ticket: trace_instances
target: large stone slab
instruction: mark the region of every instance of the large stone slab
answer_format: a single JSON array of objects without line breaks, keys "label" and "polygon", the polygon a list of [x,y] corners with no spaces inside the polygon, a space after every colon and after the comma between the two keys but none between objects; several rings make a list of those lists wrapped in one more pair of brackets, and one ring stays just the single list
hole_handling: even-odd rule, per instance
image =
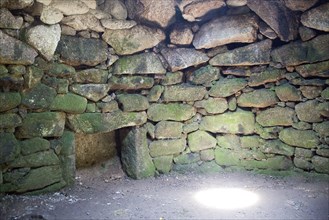
[{"label": "large stone slab", "polygon": [[163,66],[158,56],[154,53],[143,53],[138,55],[126,56],[121,58],[115,62],[113,72],[118,75],[125,74],[165,74],[166,70]]},{"label": "large stone slab", "polygon": [[107,60],[107,47],[106,43],[101,40],[97,39],[91,39],[83,38],[68,36],[63,35],[60,40],[57,49],[57,53],[59,53],[60,57],[63,61],[65,63],[69,65],[76,66],[82,65],[95,66]]},{"label": "large stone slab", "polygon": [[33,138],[25,140],[20,143],[21,145],[21,152],[23,156],[43,151],[46,151],[50,149],[50,143],[48,140],[38,137],[34,138]]},{"label": "large stone slab", "polygon": [[319,110],[318,111],[318,106],[319,102],[315,100],[310,100],[308,101],[303,103],[299,103],[295,106],[295,110],[299,119],[299,120],[307,122],[319,122],[323,121],[323,119]]},{"label": "large stone slab", "polygon": [[150,155],[153,157],[163,156],[168,155],[174,155],[183,152],[186,147],[186,139],[184,138],[180,139],[168,140],[160,140],[151,142],[149,146],[150,151]]},{"label": "large stone slab", "polygon": [[215,97],[227,97],[232,95],[243,89],[246,85],[247,87],[247,82],[245,79],[241,78],[226,78],[224,79],[220,79],[217,83],[212,86],[209,92],[209,95]]},{"label": "large stone slab", "polygon": [[104,41],[108,43],[112,47],[113,47],[117,54],[122,55],[126,55],[133,54],[137,52],[142,51],[146,49],[151,48],[155,46],[165,39],[165,34],[159,29],[154,29],[144,26],[140,25],[136,25],[130,29],[114,30],[109,29],[105,31],[102,37]]},{"label": "large stone slab", "polygon": [[121,104],[123,111],[131,112],[134,111],[142,111],[148,109],[149,105],[148,99],[144,96],[137,94],[122,94],[117,96],[119,104]]},{"label": "large stone slab", "polygon": [[285,84],[283,84],[275,88],[276,95],[277,95],[280,100],[285,102],[290,101],[299,101],[303,98],[302,97],[300,93],[297,88],[287,83]]},{"label": "large stone slab", "polygon": [[312,164],[314,164],[314,167],[317,172],[329,174],[329,158],[322,157],[318,156],[314,156],[312,159]]},{"label": "large stone slab", "polygon": [[322,77],[329,78],[329,61],[323,61],[325,62],[321,62],[313,64],[307,64],[301,65],[296,67],[296,71],[303,77],[305,78],[310,77]]},{"label": "large stone slab", "polygon": [[166,86],[163,93],[163,100],[167,102],[176,101],[193,101],[202,100],[206,94],[207,92],[206,88],[202,86],[195,86],[188,84],[182,84],[180,85]]},{"label": "large stone slab", "polygon": [[104,29],[97,17],[92,14],[85,14],[81,15],[73,15],[65,17],[61,20],[61,24],[67,25],[68,26],[72,28],[76,31],[91,30],[91,31],[100,32],[104,32]]},{"label": "large stone slab", "polygon": [[258,30],[257,18],[254,16],[246,14],[246,15],[223,16],[213,20],[201,26],[200,30],[196,33],[193,42],[194,47],[197,49],[207,48],[211,48],[227,44],[234,43],[249,43],[254,42],[257,38],[257,28]]},{"label": "large stone slab", "polygon": [[154,84],[154,79],[151,77],[136,76],[132,76],[120,77],[112,76],[109,80],[110,91],[111,90],[131,90],[148,89],[152,88]]},{"label": "large stone slab", "polygon": [[120,128],[141,125],[146,123],[147,117],[145,112],[128,112],[116,111],[111,113],[87,113],[74,115],[70,115],[67,117],[70,128],[74,131],[78,133],[85,133],[89,134],[96,133],[103,133],[112,131]]},{"label": "large stone slab", "polygon": [[22,104],[28,107],[28,108],[35,109],[48,108],[53,101],[56,95],[56,90],[52,88],[41,83],[40,82],[37,86],[31,89],[25,90],[22,91]]},{"label": "large stone slab", "polygon": [[196,108],[200,108],[204,109],[207,113],[214,114],[219,114],[225,112],[228,108],[228,103],[226,99],[222,98],[207,98],[209,99],[198,101],[196,101],[194,105]]},{"label": "large stone slab", "polygon": [[144,127],[140,128],[135,128],[131,129],[125,137],[122,143],[121,152],[121,159],[123,166],[123,168],[129,176],[135,179],[140,179],[149,177],[154,176],[155,172],[155,167],[153,163],[152,159],[149,153],[147,138],[147,129]]},{"label": "large stone slab", "polygon": [[10,163],[9,165],[11,168],[30,167],[38,167],[55,165],[59,165],[60,163],[60,161],[58,157],[54,152],[53,150],[47,150],[49,151],[44,151],[31,154],[25,156],[19,157]]},{"label": "large stone slab", "polygon": [[161,50],[161,53],[170,66],[172,72],[174,72],[192,66],[196,66],[203,63],[207,62],[209,59],[207,55],[199,51],[189,48],[166,48]]},{"label": "large stone slab", "polygon": [[271,154],[275,154],[284,155],[289,157],[294,155],[295,149],[295,148],[283,143],[279,140],[267,140],[260,148],[260,150],[264,153]]},{"label": "large stone slab", "polygon": [[260,90],[255,90],[249,93],[244,93],[237,98],[237,104],[242,107],[252,107],[263,108],[274,105],[278,102],[278,99],[274,91],[266,89],[258,89]]},{"label": "large stone slab", "polygon": [[313,130],[317,132],[320,137],[328,137],[329,135],[329,121],[325,121],[321,123],[314,123],[313,126]]},{"label": "large stone slab", "polygon": [[285,7],[284,1],[274,1],[252,0],[248,0],[247,5],[254,12],[274,30],[282,41],[288,41],[293,40],[297,37],[298,31],[298,23],[296,14]]},{"label": "large stone slab", "polygon": [[317,147],[320,142],[319,138],[318,137],[314,131],[308,130],[297,130],[292,128],[288,128],[283,130],[279,133],[279,136],[280,140],[289,145],[298,147],[307,148],[313,148]]},{"label": "large stone slab", "polygon": [[271,82],[275,82],[279,80],[284,77],[285,71],[286,70],[282,69],[269,68],[264,71],[257,73],[251,73],[251,74],[248,81],[248,85],[252,87],[260,86],[261,85]]},{"label": "large stone slab", "polygon": [[82,83],[87,84],[85,83],[106,84],[107,82],[109,73],[107,70],[97,69],[91,68],[93,69],[87,69],[76,72],[73,73],[73,81],[77,83]]},{"label": "large stone slab", "polygon": [[189,147],[192,152],[196,152],[207,149],[216,147],[217,142],[216,138],[209,134],[208,132],[204,131],[196,131],[194,132],[189,134],[187,138]]},{"label": "large stone slab", "polygon": [[20,151],[20,145],[18,141],[12,133],[0,133],[0,164],[8,163],[9,162],[14,160],[18,155]]},{"label": "large stone slab", "polygon": [[160,1],[156,0],[141,0],[137,2],[134,0],[126,0],[125,3],[127,7],[128,13],[129,18],[133,20],[137,20],[143,23],[154,23],[162,27],[162,28],[166,28],[169,25],[175,21],[175,13],[176,15],[175,6],[175,0]]},{"label": "large stone slab", "polygon": [[56,112],[44,112],[40,113],[28,113],[24,119],[23,118],[23,122],[22,126],[18,127],[17,134],[18,137],[22,138],[45,137],[58,137],[62,136],[64,130],[65,122],[65,115],[64,113]]},{"label": "large stone slab", "polygon": [[70,86],[70,91],[86,98],[95,102],[97,102],[98,101],[106,96],[110,88],[111,87],[107,84],[74,84]]},{"label": "large stone slab", "polygon": [[160,173],[169,173],[172,168],[173,164],[173,157],[172,155],[169,155],[165,156],[155,157],[153,160],[154,166],[155,164],[156,170]]},{"label": "large stone slab", "polygon": [[313,63],[321,61],[328,60],[329,58],[329,53],[326,51],[329,51],[329,34],[325,35],[320,35],[313,39],[309,41],[305,42],[296,41],[272,50],[271,55],[273,61],[278,62],[285,66],[294,66],[305,63]]},{"label": "large stone slab", "polygon": [[5,111],[10,110],[18,106],[21,102],[21,95],[19,93],[11,92],[8,92],[4,93],[0,93],[0,104],[1,102],[0,108],[0,112],[4,112]]},{"label": "large stone slab", "polygon": [[66,94],[58,94],[55,98],[53,102],[51,103],[50,108],[52,110],[59,111],[63,111],[68,113],[77,114],[82,113],[86,110],[87,104],[87,99],[78,95],[72,93],[68,93]]},{"label": "large stone slab", "polygon": [[167,120],[180,121],[185,121],[193,117],[196,113],[196,109],[192,106],[186,104],[170,103],[168,104],[152,104],[149,108],[147,112],[148,116],[148,120],[149,119],[153,121],[163,121]]},{"label": "large stone slab", "polygon": [[161,121],[155,125],[155,137],[158,139],[177,138],[180,138],[182,135],[183,127],[183,123],[179,122],[169,121]]},{"label": "large stone slab", "polygon": [[206,65],[208,66],[202,67],[193,72],[189,78],[189,81],[193,84],[199,85],[203,85],[207,86],[208,85],[212,82],[219,79],[220,77],[220,71],[218,67],[214,67],[210,65]]},{"label": "large stone slab", "polygon": [[255,118],[254,113],[240,110],[236,112],[230,112],[218,115],[211,116],[207,116],[203,117],[199,127],[201,131],[202,130],[209,131],[215,133],[220,133],[243,134],[251,134],[254,132],[255,126]]},{"label": "large stone slab", "polygon": [[38,54],[34,49],[25,43],[14,38],[6,34],[2,31],[0,29],[0,64],[17,64],[26,65],[33,64],[35,58]]},{"label": "large stone slab", "polygon": [[244,66],[257,65],[268,64],[270,61],[270,54],[272,45],[272,41],[267,39],[259,42],[255,43],[242,47],[234,49],[224,53],[219,54],[212,58],[209,62],[211,65],[218,66]]},{"label": "large stone slab", "polygon": [[323,31],[329,32],[329,18],[328,20],[329,14],[329,3],[325,3],[302,14],[301,18],[301,22],[304,26],[318,30]]},{"label": "large stone slab", "polygon": [[270,108],[259,112],[256,117],[256,121],[261,125],[265,127],[270,126],[291,126],[293,123],[293,118],[295,114],[295,112],[293,109],[289,108],[277,107],[273,107],[275,108]]}]

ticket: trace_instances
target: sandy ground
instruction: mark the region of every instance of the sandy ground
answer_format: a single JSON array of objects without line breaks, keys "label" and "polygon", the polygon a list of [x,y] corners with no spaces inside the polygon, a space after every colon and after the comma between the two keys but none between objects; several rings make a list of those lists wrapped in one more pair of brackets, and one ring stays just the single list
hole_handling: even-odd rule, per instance
[{"label": "sandy ground", "polygon": [[75,185],[69,188],[64,189],[59,192],[36,196],[25,196],[7,195],[0,198],[0,219],[117,219],[226,219],[329,219],[329,176],[321,177],[312,175],[308,176],[300,176],[296,175],[287,177],[265,175],[248,172],[226,172],[207,174],[194,173],[184,174],[173,173],[143,180],[133,180],[125,176],[116,162],[78,171]]}]

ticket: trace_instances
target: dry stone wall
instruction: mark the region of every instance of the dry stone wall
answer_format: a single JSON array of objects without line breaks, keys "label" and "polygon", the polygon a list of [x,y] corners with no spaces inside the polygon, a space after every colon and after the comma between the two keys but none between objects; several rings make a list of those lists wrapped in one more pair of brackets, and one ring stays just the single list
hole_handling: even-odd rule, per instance
[{"label": "dry stone wall", "polygon": [[239,168],[250,169],[291,170],[329,174],[329,32],[329,3],[325,0],[282,0],[272,1],[250,0],[162,0],[70,0],[1,0],[0,5],[0,193],[37,193],[56,190],[73,183],[75,173],[75,146],[74,133],[89,134],[104,133],[127,127],[132,127],[122,137],[121,161],[127,174],[135,178],[142,178],[172,171],[216,171]]}]

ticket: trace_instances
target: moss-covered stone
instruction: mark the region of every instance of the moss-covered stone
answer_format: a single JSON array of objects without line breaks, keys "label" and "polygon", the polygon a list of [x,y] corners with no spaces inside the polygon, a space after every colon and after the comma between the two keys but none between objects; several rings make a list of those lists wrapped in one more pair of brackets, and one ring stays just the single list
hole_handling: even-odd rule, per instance
[{"label": "moss-covered stone", "polygon": [[309,149],[307,149],[296,147],[295,150],[295,157],[306,158],[310,159],[311,158],[314,156],[314,151],[313,151]]},{"label": "moss-covered stone", "polygon": [[174,155],[183,152],[186,146],[186,140],[184,139],[176,139],[172,140],[160,140],[151,142],[149,146],[150,151],[150,155],[153,157],[163,156],[168,155]]},{"label": "moss-covered stone", "polygon": [[258,86],[271,82],[275,82],[282,78],[286,70],[282,69],[269,68],[264,71],[257,73],[252,73],[249,78],[248,83],[249,86],[254,87]]},{"label": "moss-covered stone", "polygon": [[240,166],[241,163],[239,159],[235,154],[234,151],[226,149],[220,148],[216,148],[215,151],[215,160],[218,165],[223,166]]},{"label": "moss-covered stone", "polygon": [[194,106],[197,108],[201,108],[205,109],[207,113],[214,114],[218,114],[222,113],[226,111],[228,107],[228,103],[227,103],[226,99],[222,98],[208,98],[208,99],[195,102]]},{"label": "moss-covered stone", "polygon": [[1,114],[0,117],[0,128],[14,128],[20,125],[21,125],[22,121],[21,117],[19,115],[11,113],[7,114]]},{"label": "moss-covered stone", "polygon": [[167,121],[161,121],[155,125],[155,136],[157,139],[176,138],[180,138],[182,135],[183,124],[179,122]]},{"label": "moss-covered stone", "polygon": [[329,158],[329,146],[327,145],[323,145],[327,147],[325,148],[317,149],[316,152],[317,155]]},{"label": "moss-covered stone", "polygon": [[178,72],[167,72],[165,76],[161,81],[161,85],[172,85],[177,84],[182,82],[184,73],[180,71],[176,71]]},{"label": "moss-covered stone", "polygon": [[267,140],[268,139],[275,139],[278,137],[274,134],[270,133],[271,132],[261,126],[260,124],[256,122],[255,125],[255,133],[259,135],[262,138]]},{"label": "moss-covered stone", "polygon": [[156,86],[152,87],[147,97],[150,103],[151,102],[157,102],[160,98],[164,90],[164,87],[160,85],[154,85]]},{"label": "moss-covered stone", "polygon": [[112,101],[104,103],[105,102],[99,102],[96,104],[99,109],[100,109],[102,113],[108,113],[112,112],[117,111],[119,110],[119,106],[117,102],[118,101],[113,100]]},{"label": "moss-covered stone", "polygon": [[28,66],[27,69],[26,74],[24,76],[25,82],[25,86],[26,84],[27,88],[31,88],[35,87],[38,83],[40,83],[42,78],[44,75],[44,71],[41,69],[37,67],[33,66]]},{"label": "moss-covered stone", "polygon": [[265,153],[272,154],[276,154],[288,156],[293,156],[294,154],[295,148],[294,148],[290,146],[285,144],[279,140],[269,140],[271,141],[266,141],[260,148],[261,151]]},{"label": "moss-covered stone", "polygon": [[46,151],[50,149],[50,142],[47,140],[42,138],[36,137],[37,138],[33,138],[25,140],[21,142],[21,151],[22,155],[27,155],[35,153],[42,151]]},{"label": "moss-covered stone", "polygon": [[120,77],[112,76],[109,80],[110,89],[113,90],[131,90],[148,89],[152,88],[154,84],[154,80],[152,77],[136,76],[132,76]]},{"label": "moss-covered stone", "polygon": [[329,121],[325,121],[321,123],[314,123],[313,126],[313,130],[317,132],[320,137],[328,137],[329,135]]},{"label": "moss-covered stone", "polygon": [[245,160],[241,161],[241,165],[247,169],[261,169],[280,170],[287,170],[292,169],[293,165],[291,160],[284,156],[274,156],[276,157],[272,157],[265,160],[259,160],[261,161],[255,160]]},{"label": "moss-covered stone", "polygon": [[0,104],[1,102],[0,108],[0,112],[4,112],[5,111],[10,110],[18,106],[21,102],[21,97],[19,93],[11,92],[7,92],[3,93],[0,93]]},{"label": "moss-covered stone", "polygon": [[167,102],[174,101],[193,101],[202,100],[206,94],[207,92],[206,88],[202,86],[193,86],[189,84],[182,84],[180,85],[166,86],[164,90],[163,96],[163,100]]},{"label": "moss-covered stone", "polygon": [[51,102],[50,109],[52,110],[59,111],[63,111],[69,113],[76,114],[83,113],[86,109],[87,103],[87,99],[78,95],[72,93],[68,93],[66,94],[61,94],[57,95],[52,103]]},{"label": "moss-covered stone", "polygon": [[190,105],[184,104],[172,103],[168,103],[170,104],[151,104],[147,112],[148,115],[148,119],[155,121],[169,120],[178,121],[185,121],[193,117],[196,113],[196,109]]},{"label": "moss-covered stone", "polygon": [[231,111],[235,111],[237,108],[237,101],[236,97],[231,97],[230,99],[229,97],[228,104],[228,109]]},{"label": "moss-covered stone", "polygon": [[26,167],[38,167],[56,165],[61,164],[59,159],[56,155],[53,150],[47,150],[49,151],[44,151],[35,153],[20,157],[16,159],[9,164],[9,167],[13,168]]},{"label": "moss-covered stone", "polygon": [[28,90],[24,90],[22,93],[22,104],[26,106],[31,109],[47,109],[50,105],[54,99],[56,95],[56,91],[52,88],[41,83],[40,83],[33,88]]},{"label": "moss-covered stone", "polygon": [[316,171],[322,173],[329,174],[329,158],[322,157],[318,156],[314,156],[312,159],[312,164],[313,164]]},{"label": "moss-covered stone", "polygon": [[108,70],[97,69],[91,68],[93,69],[87,69],[75,72],[74,74],[73,72],[73,81],[77,83],[85,83],[106,84],[107,82],[109,73]]},{"label": "moss-covered stone", "polygon": [[44,137],[58,137],[62,136],[64,130],[65,122],[65,113],[53,112],[44,112],[42,113],[30,113],[23,119],[23,123],[22,126],[18,127],[17,134],[20,138]]},{"label": "moss-covered stone", "polygon": [[173,156],[171,155],[167,156],[163,156],[157,157],[153,159],[153,162],[157,171],[160,173],[169,173],[171,171],[173,163]]},{"label": "moss-covered stone", "polygon": [[203,130],[209,131],[215,133],[221,133],[244,134],[251,134],[254,132],[255,126],[255,118],[253,113],[245,111],[240,110],[236,112],[230,112],[219,115],[211,116],[207,116],[203,117],[201,122],[200,125],[200,129]]},{"label": "moss-covered stone", "polygon": [[244,136],[240,137],[240,139],[241,147],[245,149],[258,149],[261,145],[263,142],[263,138],[262,140],[259,136],[255,135],[251,135],[253,136]]},{"label": "moss-covered stone", "polygon": [[106,132],[112,131],[120,128],[134,126],[141,125],[146,123],[147,119],[145,112],[125,112],[117,111],[110,113],[85,113],[77,115],[70,115],[66,118],[68,118],[69,125],[73,131],[80,133],[85,133],[89,134],[93,133]]},{"label": "moss-covered stone", "polygon": [[316,86],[302,86],[301,85],[300,90],[302,93],[302,95],[308,99],[314,99],[320,96],[322,91],[322,87]]},{"label": "moss-covered stone", "polygon": [[309,171],[314,169],[314,166],[309,159],[307,159],[300,157],[295,157],[293,161],[294,165],[298,168]]},{"label": "moss-covered stone", "polygon": [[60,63],[52,63],[49,67],[48,71],[47,72],[48,75],[61,78],[71,78],[75,72],[75,69],[72,67],[68,65]]},{"label": "moss-covered stone", "polygon": [[321,92],[321,97],[324,99],[328,100],[329,98],[329,87],[328,87]]},{"label": "moss-covered stone", "polygon": [[297,89],[297,88],[287,83],[282,85],[281,85],[275,88],[276,95],[277,95],[281,102],[282,101],[300,101],[302,97],[301,96],[300,92]]},{"label": "moss-covered stone", "polygon": [[300,103],[295,106],[295,110],[297,114],[297,116],[301,121],[310,122],[319,122],[323,121],[323,118],[322,118],[320,113],[317,108],[319,103],[318,101],[314,100],[310,100],[303,103]]},{"label": "moss-covered stone", "polygon": [[214,160],[215,156],[214,153],[214,149],[208,149],[200,151],[200,159],[203,161],[209,161]]},{"label": "moss-covered stone", "polygon": [[323,62],[319,62],[317,63],[300,65],[296,67],[296,71],[303,77],[305,78],[310,77],[328,77],[329,61],[325,61]]},{"label": "moss-covered stone", "polygon": [[210,85],[211,82],[219,79],[220,75],[220,73],[219,68],[211,66],[212,65],[208,65],[204,67],[202,67],[193,72],[189,78],[189,80],[192,84],[199,85],[206,85],[204,86]]},{"label": "moss-covered stone", "polygon": [[117,96],[119,104],[121,104],[122,108],[123,111],[127,112],[138,111],[142,111],[148,109],[149,105],[148,99],[144,96],[137,94],[122,94]]},{"label": "moss-covered stone", "polygon": [[217,144],[217,140],[207,132],[203,131],[196,131],[194,132],[189,134],[187,140],[188,138],[188,143],[189,147],[192,152],[196,152],[207,149],[211,148],[215,148],[216,144]]},{"label": "moss-covered stone", "polygon": [[231,149],[240,149],[241,147],[240,139],[239,136],[232,134],[227,134],[225,135],[217,135],[217,138],[216,136],[218,146],[222,147],[220,148]]},{"label": "moss-covered stone", "polygon": [[96,104],[94,103],[87,103],[86,109],[85,112],[88,113],[95,113],[96,111]]},{"label": "moss-covered stone", "polygon": [[293,118],[295,114],[294,110],[293,110],[289,108],[275,107],[273,108],[267,109],[258,113],[256,117],[256,121],[261,125],[265,127],[272,126],[291,126],[293,123]]},{"label": "moss-covered stone", "polygon": [[183,153],[175,157],[174,158],[174,163],[177,164],[189,164],[194,163],[200,161],[200,154],[198,153]]},{"label": "moss-covered stone", "polygon": [[324,103],[319,103],[316,108],[316,109],[320,114],[321,116],[329,118],[329,102],[322,102]]},{"label": "moss-covered stone", "polygon": [[69,84],[69,80],[67,79],[58,78],[54,77],[44,77],[41,82],[53,88],[58,92],[56,93],[62,94],[66,94],[68,92]]},{"label": "moss-covered stone", "polygon": [[106,96],[110,88],[108,84],[74,84],[70,86],[70,91],[86,98],[92,101],[97,102]]},{"label": "moss-covered stone", "polygon": [[215,97],[227,97],[232,95],[243,89],[247,84],[247,82],[245,79],[241,78],[227,78],[223,79],[220,79],[216,84],[212,86],[209,92],[209,95]]},{"label": "moss-covered stone", "polygon": [[238,97],[237,102],[238,106],[245,107],[251,107],[264,108],[269,106],[274,105],[278,102],[277,96],[276,96],[275,92],[267,89],[258,89],[260,90],[255,90],[252,92],[248,93],[244,93]]},{"label": "moss-covered stone", "polygon": [[183,128],[183,132],[186,134],[190,133],[199,129],[199,123],[197,122],[189,122],[191,123],[184,124]]},{"label": "moss-covered stone", "polygon": [[294,128],[289,128],[282,130],[279,134],[279,138],[284,142],[289,145],[294,146],[306,148],[315,148],[319,143],[319,139],[315,132],[314,131],[306,130],[305,131],[293,129]]},{"label": "moss-covered stone", "polygon": [[189,164],[174,164],[173,169],[173,171],[183,174],[194,173],[194,172],[199,173],[217,173],[223,171],[223,167],[222,169],[217,163],[216,165],[215,161],[211,161],[207,162],[204,162],[199,165],[199,163],[198,162]]},{"label": "moss-covered stone", "polygon": [[20,144],[12,133],[0,133],[0,164],[2,164],[7,163],[14,160],[18,155],[20,151]]}]

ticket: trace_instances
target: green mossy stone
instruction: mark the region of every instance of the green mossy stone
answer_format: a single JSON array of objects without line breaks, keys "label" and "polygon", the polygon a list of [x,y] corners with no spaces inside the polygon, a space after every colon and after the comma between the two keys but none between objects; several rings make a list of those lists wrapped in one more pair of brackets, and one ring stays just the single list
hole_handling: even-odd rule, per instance
[{"label": "green mossy stone", "polygon": [[10,110],[20,105],[21,101],[21,95],[19,93],[11,92],[6,92],[4,93],[0,93],[0,104],[1,102],[0,108],[0,112],[2,112]]},{"label": "green mossy stone", "polygon": [[247,169],[261,169],[280,170],[288,170],[293,168],[293,164],[291,160],[284,156],[274,156],[276,157],[269,158],[265,160],[259,160],[261,161],[255,160],[243,160],[241,161],[241,165]]},{"label": "green mossy stone", "polygon": [[47,150],[49,151],[44,151],[35,153],[20,157],[16,159],[9,164],[9,167],[14,168],[27,167],[31,167],[31,168],[35,167],[39,167],[46,166],[56,165],[60,164],[59,158],[57,156],[52,150]]},{"label": "green mossy stone", "polygon": [[181,83],[183,81],[183,77],[184,73],[180,71],[176,71],[178,72],[167,72],[165,76],[161,81],[161,85],[165,85],[164,86],[168,85],[172,85]]},{"label": "green mossy stone", "polygon": [[234,152],[234,151],[226,149],[220,148],[216,148],[215,151],[215,160],[218,165],[223,166],[240,166],[241,164],[240,160]]},{"label": "green mossy stone", "polygon": [[175,157],[174,158],[174,163],[177,164],[189,164],[197,162],[201,160],[200,158],[200,154],[198,153],[183,153]]},{"label": "green mossy stone", "polygon": [[264,140],[260,138],[260,137],[256,135],[251,135],[253,136],[244,136],[240,137],[241,147],[245,149],[255,149],[259,148],[262,144]]},{"label": "green mossy stone", "polygon": [[151,104],[147,112],[148,116],[148,118],[152,121],[163,121],[167,120],[180,121],[185,121],[193,117],[196,113],[196,109],[190,105],[184,104],[172,103],[168,103],[170,104]]},{"label": "green mossy stone", "polygon": [[109,80],[110,89],[113,90],[133,90],[146,89],[150,89],[153,87],[154,83],[154,79],[151,77],[136,76],[132,76],[120,77],[112,76]]},{"label": "green mossy stone", "polygon": [[8,69],[4,66],[6,65],[0,65],[0,75],[4,75],[8,73]]},{"label": "green mossy stone", "polygon": [[48,71],[47,72],[48,75],[61,78],[71,78],[75,72],[75,69],[72,67],[68,65],[59,63],[55,63],[51,64]]},{"label": "green mossy stone", "polygon": [[209,161],[214,160],[215,156],[214,153],[214,149],[208,149],[200,151],[200,159],[203,161]]},{"label": "green mossy stone", "polygon": [[280,100],[281,101],[285,101],[283,102],[290,101],[300,101],[302,97],[301,96],[300,92],[297,89],[297,88],[287,83],[282,85],[281,85],[275,88],[276,95],[277,95]]},{"label": "green mossy stone", "polygon": [[175,139],[171,140],[160,140],[151,142],[149,146],[150,151],[150,155],[153,157],[163,156],[168,155],[174,155],[183,152],[186,147],[186,140],[184,139]]},{"label": "green mossy stone", "polygon": [[20,151],[20,144],[16,138],[15,138],[14,134],[10,133],[0,133],[0,164],[8,163],[8,162],[12,161],[19,155]]},{"label": "green mossy stone", "polygon": [[212,114],[219,114],[225,112],[228,108],[228,104],[225,98],[209,98],[208,99],[199,101],[196,101],[194,105],[197,108],[201,108],[205,109],[207,113]]},{"label": "green mossy stone", "polygon": [[128,112],[138,111],[142,111],[148,109],[149,105],[148,99],[144,96],[137,94],[123,94],[117,96],[119,104],[121,104],[123,111]]},{"label": "green mossy stone", "polygon": [[20,126],[22,124],[22,120],[20,116],[16,114],[10,113],[8,114],[1,114],[0,117],[0,128],[14,128]]},{"label": "green mossy stone", "polygon": [[41,83],[40,83],[31,89],[23,91],[22,94],[22,104],[31,109],[47,109],[53,101],[56,95],[56,90],[52,88]]},{"label": "green mossy stone", "polygon": [[312,159],[312,164],[313,164],[316,171],[322,173],[329,174],[329,158],[322,157],[318,156],[314,156]]},{"label": "green mossy stone", "polygon": [[295,106],[295,109],[298,119],[305,122],[315,123],[316,122],[322,122],[323,120],[322,116],[321,118],[321,113],[318,109],[319,102],[316,100],[310,100],[305,102],[299,103]]},{"label": "green mossy stone", "polygon": [[60,146],[61,144],[61,150],[60,154],[64,156],[68,156],[76,154],[75,153],[75,136],[74,132],[66,130],[63,133],[63,134],[59,140]]},{"label": "green mossy stone", "polygon": [[169,102],[174,101],[174,102],[179,101],[184,101],[188,102],[189,101],[193,101],[202,100],[206,94],[207,92],[206,88],[202,86],[193,86],[189,84],[179,84],[181,85],[166,86],[163,93],[162,97],[165,102]]},{"label": "green mossy stone", "polygon": [[68,113],[77,114],[83,113],[86,109],[87,105],[87,99],[78,95],[72,93],[69,93],[65,94],[61,94],[57,95],[53,101],[50,106],[50,109],[56,111],[63,111]]},{"label": "green mossy stone", "polygon": [[48,86],[49,86],[53,88],[58,92],[56,93],[62,94],[66,94],[68,92],[69,84],[69,80],[67,79],[58,78],[54,77],[44,77],[42,80],[42,82]]},{"label": "green mossy stone", "polygon": [[249,78],[248,83],[249,86],[254,87],[258,86],[271,82],[275,82],[282,78],[285,72],[285,70],[283,69],[278,69],[270,67],[264,71],[257,73],[252,73]]},{"label": "green mossy stone", "polygon": [[310,159],[308,159],[301,157],[295,157],[293,161],[293,162],[296,167],[304,170],[309,171],[314,169],[314,165],[312,164]]},{"label": "green mossy stone", "polygon": [[176,138],[180,138],[182,135],[183,124],[179,122],[167,121],[161,121],[155,125],[155,136],[157,139]]},{"label": "green mossy stone", "polygon": [[50,143],[48,140],[38,137],[34,138],[33,138],[25,140],[21,142],[21,151],[22,155],[27,155],[35,153],[42,151],[46,151],[50,149]]},{"label": "green mossy stone", "polygon": [[321,97],[327,100],[329,99],[329,87],[328,87],[321,92]]},{"label": "green mossy stone", "polygon": [[290,108],[274,107],[275,108],[270,108],[263,111],[261,111],[257,114],[256,119],[257,122],[264,127],[273,126],[291,126],[293,123],[293,119],[295,115],[295,111],[294,110]]},{"label": "green mossy stone", "polygon": [[258,89],[260,90],[255,90],[249,93],[244,93],[237,98],[237,102],[238,106],[243,107],[250,107],[263,108],[274,105],[278,102],[278,99],[274,91],[266,89]]},{"label": "green mossy stone", "polygon": [[289,145],[299,147],[312,149],[310,148],[316,148],[320,142],[320,141],[317,135],[314,131],[308,130],[297,130],[292,128],[288,128],[283,130],[279,133],[279,136],[280,140]]},{"label": "green mossy stone", "polygon": [[87,104],[85,112],[88,113],[92,113],[96,112],[96,104],[94,103],[87,103]]},{"label": "green mossy stone", "polygon": [[26,88],[31,88],[35,87],[38,83],[40,83],[44,75],[44,71],[41,69],[37,67],[33,66],[29,66],[25,75],[24,74],[25,84],[28,87]]},{"label": "green mossy stone", "polygon": [[227,78],[223,79],[220,79],[216,84],[212,86],[209,92],[209,95],[215,97],[227,97],[232,95],[243,89],[247,84],[247,82],[245,79],[239,78]]},{"label": "green mossy stone", "polygon": [[171,155],[167,156],[162,156],[154,158],[153,157],[153,162],[157,171],[160,173],[169,173],[171,171],[173,164],[173,156]]},{"label": "green mossy stone", "polygon": [[202,67],[193,72],[189,78],[189,80],[192,84],[199,85],[210,85],[211,82],[219,79],[220,75],[220,72],[218,67],[214,67],[210,65],[206,65],[208,66]]},{"label": "green mossy stone", "polygon": [[216,138],[212,136],[212,135],[205,131],[196,131],[194,132],[189,134],[187,138],[189,147],[192,152],[196,152],[207,149],[211,148],[215,148],[217,142]]},{"label": "green mossy stone", "polygon": [[87,70],[83,70],[73,73],[73,81],[77,83],[87,83],[103,84],[107,83],[109,72],[108,70],[96,69],[85,69]]},{"label": "green mossy stone", "polygon": [[239,136],[232,134],[227,134],[223,135],[217,135],[216,140],[217,138],[217,143],[219,147],[227,149],[240,149],[241,147],[240,139]]},{"label": "green mossy stone", "polygon": [[328,137],[329,135],[329,121],[325,121],[321,123],[313,123],[313,130],[317,132],[320,137]]},{"label": "green mossy stone", "polygon": [[152,87],[148,95],[148,101],[151,102],[157,102],[160,98],[164,90],[164,87],[160,85],[154,85],[156,86]]},{"label": "green mossy stone", "polygon": [[63,156],[61,155],[60,157],[62,173],[62,176],[64,180],[67,185],[71,185],[74,183],[76,174],[76,157],[75,155]]},{"label": "green mossy stone", "polygon": [[312,150],[308,149],[300,148],[296,147],[295,150],[295,157],[306,158],[310,159],[311,158],[314,156],[314,152]]},{"label": "green mossy stone", "polygon": [[295,149],[295,148],[283,143],[279,140],[268,140],[270,141],[266,141],[260,148],[260,149],[263,153],[272,154],[277,154],[287,156],[289,157],[294,155]]}]

